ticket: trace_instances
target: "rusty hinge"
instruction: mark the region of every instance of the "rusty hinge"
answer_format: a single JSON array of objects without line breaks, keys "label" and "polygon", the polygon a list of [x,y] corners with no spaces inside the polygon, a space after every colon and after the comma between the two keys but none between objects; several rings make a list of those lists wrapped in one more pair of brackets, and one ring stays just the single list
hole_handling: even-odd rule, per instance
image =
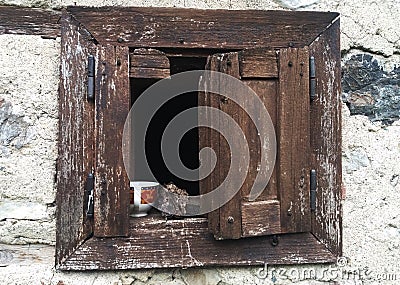
[{"label": "rusty hinge", "polygon": [[310,173],[310,207],[311,211],[315,211],[316,209],[316,199],[317,181],[317,177],[316,170],[314,169],[312,169]]},{"label": "rusty hinge", "polygon": [[87,177],[86,183],[86,187],[87,203],[87,209],[86,214],[87,218],[89,218],[93,217],[94,213],[94,183],[95,178],[93,173],[89,173]]},{"label": "rusty hinge", "polygon": [[315,59],[312,55],[309,60],[309,64],[310,82],[310,101],[313,101],[315,98],[316,100],[316,74]]},{"label": "rusty hinge", "polygon": [[94,99],[95,79],[95,59],[93,55],[89,55],[88,58],[88,67],[87,74],[88,78],[87,85],[87,100],[92,100]]}]

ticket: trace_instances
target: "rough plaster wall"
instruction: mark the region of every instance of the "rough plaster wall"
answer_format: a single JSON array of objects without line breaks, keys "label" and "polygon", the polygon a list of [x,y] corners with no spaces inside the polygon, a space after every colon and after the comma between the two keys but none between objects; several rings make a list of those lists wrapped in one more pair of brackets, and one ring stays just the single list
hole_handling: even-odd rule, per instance
[{"label": "rough plaster wall", "polygon": [[49,41],[36,36],[15,36],[1,35],[0,40],[0,48],[1,52],[0,63],[0,242],[13,243],[28,243],[33,242],[54,243],[54,208],[55,190],[54,186],[55,160],[57,153],[57,101],[59,53],[59,41]]},{"label": "rough plaster wall", "polygon": [[[94,5],[167,6],[209,8],[253,9],[286,9],[336,11],[341,13],[343,64],[343,99],[346,104],[343,111],[343,176],[347,191],[344,203],[344,257],[340,266],[297,266],[269,267],[267,272],[255,267],[173,270],[149,270],[114,272],[63,273],[53,270],[55,232],[54,205],[55,190],[53,181],[55,172],[57,117],[57,95],[60,40],[45,40],[35,36],[22,36],[0,35],[0,244],[0,284],[234,284],[329,284],[334,281],[344,284],[396,284],[400,278],[400,163],[400,127],[398,103],[400,99],[400,29],[400,4],[398,0],[374,1],[344,0],[265,0],[225,1],[209,0],[152,0],[140,1],[118,0],[102,0]],[[36,7],[59,8],[66,5],[93,5],[94,1],[34,0],[0,0],[0,4],[5,3]],[[397,282],[384,281],[396,277]],[[34,244],[16,246],[8,244]]]}]

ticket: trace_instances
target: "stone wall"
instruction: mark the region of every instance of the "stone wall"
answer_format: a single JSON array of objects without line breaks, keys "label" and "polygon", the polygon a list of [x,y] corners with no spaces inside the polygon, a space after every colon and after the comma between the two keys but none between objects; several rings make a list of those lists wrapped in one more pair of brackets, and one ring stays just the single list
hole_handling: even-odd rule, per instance
[{"label": "stone wall", "polygon": [[[340,284],[396,284],[400,279],[400,90],[400,4],[397,0],[372,1],[346,0],[237,0],[176,0],[147,0],[141,1],[119,0],[101,0],[95,5],[164,6],[239,9],[285,9],[337,11],[341,13],[342,33],[343,77],[343,177],[346,187],[346,197],[344,201],[344,257],[337,266],[329,265],[317,265],[270,267],[267,271],[257,267],[160,270],[145,270],[110,272],[63,273],[54,270],[55,216],[55,187],[54,180],[57,151],[57,103],[60,41],[33,36],[0,35],[0,284],[221,284],[332,284],[336,282]],[[0,4],[13,4],[54,9],[69,5],[93,5],[94,1],[82,0],[0,0]]]}]

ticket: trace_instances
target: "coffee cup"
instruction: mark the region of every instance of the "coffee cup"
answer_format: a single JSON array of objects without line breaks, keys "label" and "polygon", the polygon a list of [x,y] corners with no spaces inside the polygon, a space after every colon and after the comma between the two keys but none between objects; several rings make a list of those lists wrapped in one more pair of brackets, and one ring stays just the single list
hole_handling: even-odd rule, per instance
[{"label": "coffee cup", "polygon": [[155,200],[157,191],[158,191],[159,183],[155,182],[145,181],[130,181],[130,217],[142,217],[147,215],[149,210],[152,208],[152,205]]}]

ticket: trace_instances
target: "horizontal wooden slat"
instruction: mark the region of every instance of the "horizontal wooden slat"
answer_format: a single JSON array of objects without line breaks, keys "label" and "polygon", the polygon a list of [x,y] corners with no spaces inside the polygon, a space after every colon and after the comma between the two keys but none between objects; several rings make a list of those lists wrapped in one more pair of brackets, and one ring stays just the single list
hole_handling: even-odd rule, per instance
[{"label": "horizontal wooden slat", "polygon": [[129,73],[130,77],[139,78],[165,78],[170,76],[170,70],[168,69],[148,68],[144,68],[134,67],[132,68],[131,68]]},{"label": "horizontal wooden slat", "polygon": [[168,57],[162,52],[155,49],[147,49],[141,48],[136,50],[130,54],[130,77],[143,78],[165,78],[170,76],[170,65]]},{"label": "horizontal wooden slat", "polygon": [[248,202],[243,202],[241,206],[242,216],[242,237],[256,236],[280,233],[281,230],[280,225],[280,204],[278,200],[266,200],[268,201]]},{"label": "horizontal wooden slat", "polygon": [[244,10],[208,10],[175,8],[119,7],[106,7],[100,8],[78,7],[71,6],[67,9],[85,26],[100,43],[108,43],[138,47],[166,47],[189,48],[208,48],[239,49],[260,46],[267,46],[272,48],[293,46],[297,47],[306,45],[313,41],[321,32],[327,28],[338,15],[337,13],[313,12],[278,11]]},{"label": "horizontal wooden slat", "polygon": [[23,8],[15,6],[0,6],[0,34],[18,34],[41,35],[44,37],[54,38],[60,35],[60,21],[61,13],[57,11],[52,11],[34,8]]},{"label": "horizontal wooden slat", "polygon": [[136,67],[157,68],[161,68],[168,69],[169,67],[169,63],[168,58],[155,55],[139,55],[133,54],[135,55],[131,55],[131,67]]},{"label": "horizontal wooden slat", "polygon": [[248,49],[240,52],[240,74],[242,78],[250,78],[254,77],[259,78],[278,78],[278,69],[277,54],[275,50],[259,49]]},{"label": "horizontal wooden slat", "polygon": [[190,218],[179,220],[166,220],[158,216],[148,216],[131,220],[130,238],[93,238],[89,240],[70,256],[60,268],[64,270],[89,270],[102,269],[107,270],[118,269],[153,268],[182,267],[195,267],[219,265],[221,266],[277,264],[326,263],[334,262],[335,259],[328,250],[309,233],[289,234],[279,236],[279,243],[276,247],[271,245],[272,237],[267,236],[233,240],[216,241],[208,231],[206,218]]}]

